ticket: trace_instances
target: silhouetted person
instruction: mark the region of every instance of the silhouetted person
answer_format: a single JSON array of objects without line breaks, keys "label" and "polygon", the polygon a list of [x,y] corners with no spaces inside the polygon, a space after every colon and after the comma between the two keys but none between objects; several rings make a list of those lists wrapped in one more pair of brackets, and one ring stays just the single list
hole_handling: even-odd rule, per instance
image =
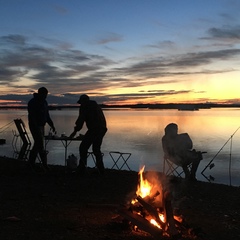
[{"label": "silhouetted person", "polygon": [[96,101],[90,99],[88,95],[84,94],[80,96],[80,97],[77,103],[81,104],[79,110],[79,115],[75,123],[74,132],[70,135],[70,139],[74,137],[76,133],[82,129],[84,122],[86,125],[88,130],[87,130],[79,147],[80,159],[78,169],[78,173],[84,174],[87,163],[87,158],[88,150],[92,144],[92,151],[96,158],[96,164],[98,169],[100,173],[104,174],[104,167],[102,154],[101,149],[103,138],[107,131],[106,120],[103,112],[101,108]]},{"label": "silhouetted person", "polygon": [[[178,128],[177,124],[173,123],[171,123],[166,126],[165,130],[165,134],[162,139],[162,145],[164,152],[164,157],[177,165],[181,166],[182,167],[185,174],[185,178],[192,180],[196,180],[196,172],[199,164],[202,159],[202,153],[198,151],[198,152],[193,149],[193,144],[191,139],[187,133],[178,134]],[[187,166],[191,163],[192,163],[192,167],[190,171],[189,170]]]},{"label": "silhouetted person", "polygon": [[33,97],[28,103],[28,114],[29,128],[33,138],[34,142],[34,144],[30,152],[29,158],[29,162],[32,167],[34,168],[37,155],[39,154],[41,160],[44,168],[46,169],[48,168],[47,163],[47,154],[44,147],[44,127],[46,123],[52,128],[53,132],[55,132],[55,128],[53,122],[50,117],[48,108],[48,104],[46,100],[48,94],[48,90],[44,87],[42,87],[38,89],[38,93],[33,93]]}]

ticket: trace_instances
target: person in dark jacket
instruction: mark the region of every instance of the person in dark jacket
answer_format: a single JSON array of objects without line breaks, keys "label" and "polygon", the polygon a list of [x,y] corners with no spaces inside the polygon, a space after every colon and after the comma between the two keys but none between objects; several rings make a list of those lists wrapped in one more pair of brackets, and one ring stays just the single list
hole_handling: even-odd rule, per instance
[{"label": "person in dark jacket", "polygon": [[92,151],[96,158],[96,164],[98,169],[100,173],[104,174],[104,167],[102,154],[101,149],[103,138],[107,131],[106,120],[103,112],[101,108],[96,101],[90,99],[88,95],[84,94],[80,96],[80,97],[77,103],[81,104],[79,110],[79,115],[75,123],[74,130],[70,136],[70,139],[74,137],[79,130],[80,132],[85,122],[87,130],[79,147],[80,159],[78,169],[78,173],[84,174],[87,163],[87,158],[88,150],[92,144]]},{"label": "person in dark jacket", "polygon": [[44,87],[38,88],[38,92],[33,94],[33,98],[28,102],[28,118],[29,128],[33,138],[34,142],[34,144],[30,152],[29,158],[29,162],[32,167],[34,167],[37,156],[39,154],[41,160],[44,168],[48,170],[47,161],[47,154],[44,147],[44,126],[45,126],[47,122],[48,124],[55,133],[55,129],[54,124],[50,117],[48,108],[48,104],[46,100],[48,94],[48,90]]},{"label": "person in dark jacket", "polygon": [[[172,162],[179,166],[181,166],[185,174],[185,178],[191,180],[195,181],[196,179],[196,172],[198,168],[199,164],[202,159],[202,153],[193,149],[193,143],[188,133],[184,133],[178,134],[178,125],[174,123],[171,123],[166,126],[165,130],[165,134],[162,138],[162,145],[164,153],[164,158],[168,159]],[[191,162],[192,164],[190,171],[189,172],[188,166]]]}]

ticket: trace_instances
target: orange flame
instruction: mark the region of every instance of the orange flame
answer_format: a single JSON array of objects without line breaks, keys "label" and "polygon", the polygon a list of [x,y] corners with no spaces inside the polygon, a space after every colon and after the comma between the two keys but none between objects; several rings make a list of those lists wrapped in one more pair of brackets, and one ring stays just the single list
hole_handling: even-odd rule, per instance
[{"label": "orange flame", "polygon": [[[146,166],[143,166],[138,173],[140,177],[139,178],[139,182],[136,193],[138,195],[136,196],[141,196],[143,198],[149,196],[151,196],[152,190],[154,186],[146,179],[144,179],[143,174],[145,167]],[[160,224],[154,219],[146,217],[146,218],[150,223],[159,228],[161,228]],[[159,212],[159,217],[160,221],[165,222],[164,215],[160,213]],[[136,200],[138,199],[133,199],[131,203],[134,204],[139,201]]]},{"label": "orange flame", "polygon": [[142,197],[143,198],[147,196],[150,196],[152,187],[153,187],[151,183],[150,183],[145,179],[143,177],[143,172],[145,168],[145,166],[144,166],[140,169],[139,173],[140,177],[138,188],[136,192],[137,195]]}]

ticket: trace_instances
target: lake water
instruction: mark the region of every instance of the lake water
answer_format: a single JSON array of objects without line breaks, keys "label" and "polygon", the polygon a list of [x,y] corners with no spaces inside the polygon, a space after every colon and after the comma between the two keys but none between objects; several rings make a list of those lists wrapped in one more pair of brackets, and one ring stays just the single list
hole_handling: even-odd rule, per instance
[{"label": "lake water", "polygon": [[[113,164],[108,151],[113,151],[128,152],[132,154],[128,162],[131,169],[137,172],[143,164],[146,170],[151,170],[162,171],[163,165],[163,153],[161,143],[161,139],[164,133],[164,129],[167,124],[174,122],[178,124],[179,128],[179,133],[188,132],[193,141],[194,147],[196,150],[208,152],[203,155],[204,159],[200,163],[197,175],[198,180],[203,181],[207,181],[211,175],[215,180],[213,182],[236,186],[240,186],[240,130],[238,130],[240,123],[240,109],[202,109],[198,111],[156,110],[142,109],[138,110],[126,109],[104,110],[108,126],[108,131],[103,141],[102,150],[104,154],[104,163],[106,168],[111,168]],[[18,118],[22,118],[26,124],[28,130],[26,110],[0,110],[0,138],[5,138],[8,142],[4,145],[0,145],[0,155],[12,157],[13,155],[12,141],[13,137],[13,131],[16,130],[13,119]],[[78,114],[78,109],[62,110],[50,111],[51,116],[55,124],[58,136],[64,133],[68,136],[73,130],[74,124]],[[64,149],[61,141],[50,141],[47,146],[48,153],[48,163],[53,164],[64,165]],[[68,153],[78,156],[78,150],[79,142],[72,142],[68,148]],[[215,165],[213,168],[204,168],[211,162]],[[86,129],[82,129],[80,133],[84,134]],[[49,131],[48,125],[45,132]],[[204,170],[204,176],[200,173]]]}]

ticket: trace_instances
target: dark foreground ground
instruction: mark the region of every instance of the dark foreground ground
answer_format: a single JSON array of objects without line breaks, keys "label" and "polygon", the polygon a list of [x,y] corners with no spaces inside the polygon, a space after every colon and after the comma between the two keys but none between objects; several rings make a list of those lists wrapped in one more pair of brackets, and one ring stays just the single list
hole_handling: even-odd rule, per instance
[{"label": "dark foreground ground", "polygon": [[[65,167],[52,166],[51,171],[45,174],[37,174],[28,169],[26,163],[10,159],[0,158],[0,239],[5,240],[43,240],[56,240],[94,239],[105,240],[124,239],[129,240],[146,239],[154,239],[151,235],[142,231],[135,231],[125,223],[125,219],[117,211],[131,199],[136,190],[138,179],[138,173],[126,171],[107,170],[103,177],[91,171],[85,176],[81,177],[66,171]],[[174,209],[183,216],[188,235],[176,239],[240,240],[240,188],[201,182],[190,183],[183,181],[173,181],[167,185],[173,196],[172,203]],[[164,177],[159,174],[160,179]]]}]

